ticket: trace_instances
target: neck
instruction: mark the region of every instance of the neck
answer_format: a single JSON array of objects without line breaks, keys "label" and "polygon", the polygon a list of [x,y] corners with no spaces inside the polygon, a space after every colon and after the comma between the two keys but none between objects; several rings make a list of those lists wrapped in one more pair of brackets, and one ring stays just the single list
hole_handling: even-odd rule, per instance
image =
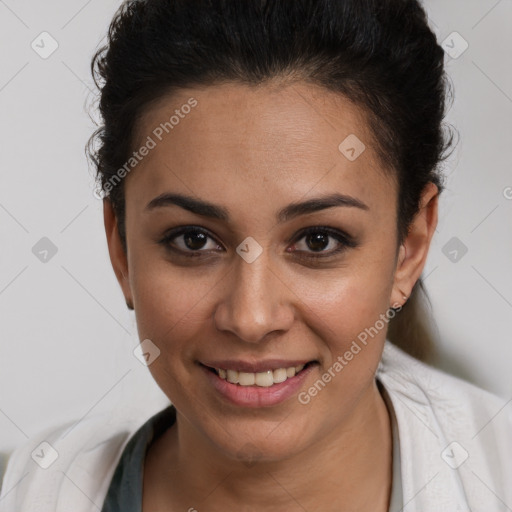
[{"label": "neck", "polygon": [[206,507],[210,510],[222,510],[238,508],[242,502],[250,510],[266,510],[269,506],[273,511],[306,510],[338,511],[347,510],[386,512],[388,508],[392,476],[392,433],[389,412],[374,380],[358,404],[357,409],[337,428],[298,454],[285,460],[275,461],[258,461],[253,466],[224,456],[178,413],[176,423],[159,441],[158,453],[165,455],[153,477],[160,479],[162,488],[168,495],[168,500],[162,499],[162,503],[179,503],[183,509]]}]

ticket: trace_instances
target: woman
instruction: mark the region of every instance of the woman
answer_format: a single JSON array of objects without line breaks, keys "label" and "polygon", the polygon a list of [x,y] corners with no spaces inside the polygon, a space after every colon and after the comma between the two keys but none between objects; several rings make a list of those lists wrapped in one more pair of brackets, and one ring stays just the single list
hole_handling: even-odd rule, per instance
[{"label": "woman", "polygon": [[446,86],[442,54],[419,3],[413,0],[245,0],[151,0],[126,2],[112,21],[107,45],[96,54],[92,65],[101,90],[100,109],[104,123],[92,138],[91,151],[103,191],[105,228],[112,265],[129,308],[135,311],[143,360],[172,404],[142,425],[124,424],[121,418],[106,428],[98,416],[42,435],[14,454],[9,463],[0,510],[119,511],[195,510],[350,511],[495,511],[512,509],[512,411],[501,399],[419,361],[429,353],[423,338],[399,323],[401,316],[411,315],[437,219],[442,180],[439,167],[452,140],[443,133]]}]

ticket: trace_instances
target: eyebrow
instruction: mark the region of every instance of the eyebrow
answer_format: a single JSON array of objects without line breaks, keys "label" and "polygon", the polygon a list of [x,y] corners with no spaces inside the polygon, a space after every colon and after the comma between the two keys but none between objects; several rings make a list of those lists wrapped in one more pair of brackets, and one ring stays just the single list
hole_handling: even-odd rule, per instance
[{"label": "eyebrow", "polygon": [[[360,200],[348,195],[335,193],[328,195],[314,198],[301,202],[292,203],[281,209],[277,214],[277,219],[279,223],[283,223],[299,216],[308,214],[335,207],[350,207],[357,208],[368,211],[369,207]],[[150,201],[145,207],[144,211],[149,211],[159,208],[174,205],[178,206],[195,214],[228,222],[230,218],[229,210],[225,208],[206,201],[197,199],[186,195],[174,193],[163,193]]]}]

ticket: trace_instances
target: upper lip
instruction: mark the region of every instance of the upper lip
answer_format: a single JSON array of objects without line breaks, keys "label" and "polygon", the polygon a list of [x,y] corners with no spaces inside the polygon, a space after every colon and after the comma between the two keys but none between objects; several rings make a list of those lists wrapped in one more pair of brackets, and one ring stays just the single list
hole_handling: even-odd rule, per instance
[{"label": "upper lip", "polygon": [[253,362],[240,360],[230,360],[227,359],[223,360],[218,360],[200,361],[201,364],[213,368],[219,368],[229,370],[227,369],[251,373],[255,373],[264,372],[268,370],[273,370],[281,368],[286,368],[295,367],[306,364],[313,361],[312,359],[291,360],[277,359],[270,359],[262,361]]}]

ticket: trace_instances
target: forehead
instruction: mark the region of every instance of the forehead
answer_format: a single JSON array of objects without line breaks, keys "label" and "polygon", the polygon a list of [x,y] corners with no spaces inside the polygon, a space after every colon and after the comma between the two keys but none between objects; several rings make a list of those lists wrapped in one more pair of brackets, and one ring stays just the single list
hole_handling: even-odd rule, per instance
[{"label": "forehead", "polygon": [[231,83],[200,88],[183,89],[161,98],[143,113],[137,126],[134,150],[145,144],[150,136],[155,146],[138,164],[135,171],[127,177],[127,191],[133,187],[147,200],[173,187],[211,199],[217,198],[235,189],[238,196],[260,196],[268,199],[297,200],[311,191],[330,193],[334,190],[359,196],[363,200],[380,193],[389,205],[394,186],[377,155],[377,150],[364,111],[341,95],[320,87],[303,83],[254,86]]}]

